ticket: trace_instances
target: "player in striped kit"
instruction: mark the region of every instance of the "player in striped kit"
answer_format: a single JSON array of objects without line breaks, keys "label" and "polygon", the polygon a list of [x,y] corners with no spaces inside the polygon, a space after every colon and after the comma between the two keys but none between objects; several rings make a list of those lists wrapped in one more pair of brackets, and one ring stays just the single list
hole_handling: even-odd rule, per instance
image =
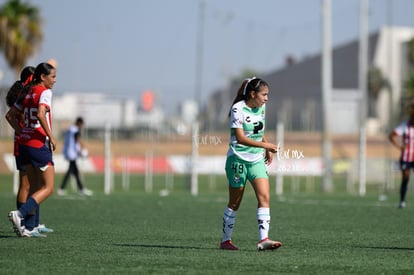
[{"label": "player in striped kit", "polygon": [[220,248],[227,250],[239,250],[232,242],[231,238],[234,227],[236,214],[242,200],[245,188],[246,182],[250,181],[255,192],[258,203],[257,214],[259,237],[259,241],[256,246],[259,251],[266,250],[273,250],[279,248],[282,244],[281,242],[273,241],[268,238],[268,234],[270,225],[270,190],[267,172],[266,165],[271,163],[273,155],[277,150],[277,145],[268,142],[264,134],[265,126],[265,104],[268,99],[269,87],[265,81],[258,78],[245,79],[240,87],[229,114],[230,118],[230,142],[226,162],[225,169],[227,177],[229,190],[229,200],[226,208],[223,214],[223,233]]},{"label": "player in striped kit", "polygon": [[407,112],[409,116],[408,120],[402,123],[395,128],[389,136],[389,139],[393,145],[401,151],[400,160],[400,167],[402,175],[400,190],[400,200],[398,208],[404,208],[406,205],[405,200],[411,171],[414,167],[414,101],[412,100],[407,107]]},{"label": "player in striped kit", "polygon": [[35,69],[33,82],[26,86],[22,95],[15,103],[15,107],[23,113],[23,127],[16,126],[15,131],[20,134],[19,154],[28,176],[31,194],[24,204],[17,210],[9,211],[9,218],[19,236],[25,236],[29,237],[38,236],[38,232],[35,228],[38,221],[38,211],[39,205],[53,193],[54,185],[54,165],[52,156],[52,152],[56,149],[56,141],[51,131],[52,127],[51,122],[52,89],[56,81],[56,69],[51,65],[47,63],[40,63]]},{"label": "player in striped kit", "polygon": [[[31,82],[34,74],[35,68],[31,66],[26,66],[21,72],[20,76],[20,80],[16,81],[10,88],[7,94],[6,99],[7,104],[10,109],[7,113],[5,117],[8,122],[13,128],[22,126],[22,121],[20,120],[21,116],[16,117],[12,114],[14,113],[12,109],[16,101],[20,94],[23,90],[25,86]],[[15,132],[14,137],[14,154],[16,163],[16,167],[19,172],[19,187],[17,195],[16,204],[18,209],[25,202],[28,196],[30,187],[27,175],[22,164],[21,163],[18,148],[20,137],[19,133]]]}]

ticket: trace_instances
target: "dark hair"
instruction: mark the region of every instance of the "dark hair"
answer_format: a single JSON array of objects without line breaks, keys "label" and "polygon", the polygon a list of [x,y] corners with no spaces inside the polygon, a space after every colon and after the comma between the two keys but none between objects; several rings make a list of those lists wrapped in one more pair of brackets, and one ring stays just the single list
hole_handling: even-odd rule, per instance
[{"label": "dark hair", "polygon": [[9,89],[6,96],[6,104],[10,107],[14,104],[19,96],[19,95],[23,90],[25,85],[29,83],[31,80],[33,76],[35,69],[35,68],[31,66],[26,66],[21,72],[20,76],[20,80],[16,81]]},{"label": "dark hair", "polygon": [[53,66],[47,63],[44,62],[37,65],[34,71],[33,78],[33,79],[30,83],[26,85],[16,101],[20,104],[31,89],[34,85],[38,84],[42,81],[41,78],[42,75],[49,75],[53,69],[55,69]]},{"label": "dark hair", "polygon": [[26,83],[30,78],[30,82],[33,76],[35,71],[35,67],[31,66],[26,66],[21,72],[20,76],[20,80],[24,83]]},{"label": "dark hair", "polygon": [[[236,103],[243,100],[247,101],[251,96],[252,91],[256,93],[260,91],[262,87],[268,87],[268,83],[262,79],[253,77],[253,78],[244,80],[239,88],[236,96],[232,104],[232,106]],[[230,118],[231,112],[231,108],[228,115]]]},{"label": "dark hair", "polygon": [[84,124],[84,119],[81,117],[77,117],[75,123],[78,124]]},{"label": "dark hair", "polygon": [[39,84],[41,81],[41,75],[49,75],[53,69],[56,69],[53,66],[48,63],[46,63],[45,62],[37,65],[36,70],[35,68],[33,83],[35,84]]}]

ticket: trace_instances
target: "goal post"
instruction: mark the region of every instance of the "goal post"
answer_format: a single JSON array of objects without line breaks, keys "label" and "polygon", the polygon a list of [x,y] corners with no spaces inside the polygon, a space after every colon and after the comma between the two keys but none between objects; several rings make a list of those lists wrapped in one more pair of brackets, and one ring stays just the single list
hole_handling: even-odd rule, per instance
[{"label": "goal post", "polygon": [[113,191],[113,184],[111,158],[111,127],[110,123],[106,123],[105,125],[104,144],[105,152],[105,156],[104,183],[104,193],[108,195],[109,194]]}]

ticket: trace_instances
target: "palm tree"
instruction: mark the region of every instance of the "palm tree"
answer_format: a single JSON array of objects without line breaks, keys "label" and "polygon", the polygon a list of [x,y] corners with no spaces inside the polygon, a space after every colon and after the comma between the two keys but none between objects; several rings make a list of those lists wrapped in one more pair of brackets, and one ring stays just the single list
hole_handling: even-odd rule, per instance
[{"label": "palm tree", "polygon": [[13,69],[17,77],[25,65],[28,58],[33,55],[40,45],[42,40],[41,19],[40,13],[38,8],[20,0],[8,0],[0,9],[0,50],[3,52],[9,67]]}]

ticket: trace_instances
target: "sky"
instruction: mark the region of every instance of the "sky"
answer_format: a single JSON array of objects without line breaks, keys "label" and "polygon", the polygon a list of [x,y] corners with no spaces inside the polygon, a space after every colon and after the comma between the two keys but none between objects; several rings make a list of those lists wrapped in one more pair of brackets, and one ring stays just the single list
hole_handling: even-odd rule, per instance
[{"label": "sky", "polygon": [[[321,50],[321,10],[322,0],[131,0],[26,0],[39,8],[43,19],[43,42],[35,55],[28,60],[28,65],[34,65],[52,58],[58,61],[57,83],[54,88],[54,94],[61,95],[67,93],[103,93],[119,98],[127,98],[139,102],[143,91],[151,90],[156,93],[157,104],[169,113],[174,112],[181,101],[200,99],[204,104],[215,90],[227,87],[231,79],[240,75],[246,69],[254,70],[260,75],[282,68],[288,55],[298,60],[319,54]],[[373,32],[390,23],[396,26],[414,27],[414,0],[369,0],[369,31]],[[359,0],[332,0],[332,45],[337,46],[359,38]],[[3,56],[0,56],[0,68],[4,76],[1,81],[11,84],[14,80],[13,71],[8,68]],[[197,72],[200,72],[200,82],[201,90],[197,91]],[[204,13],[200,12],[200,4],[204,1]],[[201,40],[202,48],[197,46]],[[6,0],[0,0],[1,5]],[[203,22],[201,29],[199,21]]]}]

